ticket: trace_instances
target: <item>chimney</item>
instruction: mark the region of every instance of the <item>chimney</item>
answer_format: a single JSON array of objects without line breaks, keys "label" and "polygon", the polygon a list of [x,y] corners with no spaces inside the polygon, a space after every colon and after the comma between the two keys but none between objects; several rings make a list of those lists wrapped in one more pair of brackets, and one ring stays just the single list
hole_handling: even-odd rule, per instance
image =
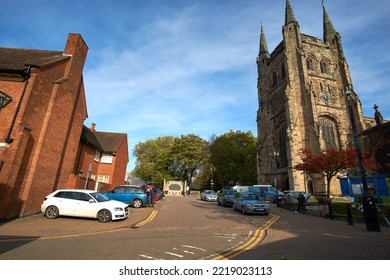
[{"label": "chimney", "polygon": [[95,130],[96,124],[95,123],[91,123],[91,125],[90,130],[94,132],[97,130]]}]

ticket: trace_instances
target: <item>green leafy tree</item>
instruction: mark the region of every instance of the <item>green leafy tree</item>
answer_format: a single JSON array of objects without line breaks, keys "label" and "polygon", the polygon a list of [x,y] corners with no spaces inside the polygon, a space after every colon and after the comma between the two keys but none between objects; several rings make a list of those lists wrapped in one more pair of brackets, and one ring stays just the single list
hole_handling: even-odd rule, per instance
[{"label": "green leafy tree", "polygon": [[174,144],[175,138],[171,136],[165,136],[143,142],[137,144],[133,150],[133,154],[136,158],[136,165],[134,171],[133,170],[134,175],[140,178],[145,181],[153,181],[156,185],[161,187],[164,179],[169,180],[173,179],[170,173],[168,168],[169,158],[173,144]]},{"label": "green leafy tree", "polygon": [[256,161],[257,140],[249,130],[249,132],[231,131],[215,138],[211,146],[211,154],[210,159],[213,167],[214,179],[218,187],[230,186],[239,183],[242,185],[253,185],[256,181],[257,174]]},{"label": "green leafy tree", "polygon": [[184,182],[185,180],[189,185],[192,181],[192,178],[196,175],[202,167],[207,156],[207,142],[203,139],[193,134],[183,135],[179,138],[175,138],[174,142],[171,148],[171,151],[169,156],[170,162],[168,166],[170,175],[175,178]]}]

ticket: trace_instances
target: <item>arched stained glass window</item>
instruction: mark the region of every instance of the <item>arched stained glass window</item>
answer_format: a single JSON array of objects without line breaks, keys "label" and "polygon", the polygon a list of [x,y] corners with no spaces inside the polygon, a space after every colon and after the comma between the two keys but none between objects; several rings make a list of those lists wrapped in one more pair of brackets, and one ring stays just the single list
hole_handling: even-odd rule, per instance
[{"label": "arched stained glass window", "polygon": [[337,130],[335,123],[331,120],[327,118],[321,118],[320,121],[320,127],[324,144],[326,148],[333,147],[338,147]]}]

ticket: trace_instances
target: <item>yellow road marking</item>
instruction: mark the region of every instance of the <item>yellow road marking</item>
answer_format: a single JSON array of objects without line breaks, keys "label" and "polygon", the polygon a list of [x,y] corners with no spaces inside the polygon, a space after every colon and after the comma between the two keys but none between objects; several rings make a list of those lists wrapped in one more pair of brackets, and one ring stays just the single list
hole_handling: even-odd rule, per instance
[{"label": "yellow road marking", "polygon": [[253,248],[259,244],[260,244],[263,239],[265,235],[265,231],[275,222],[281,217],[273,214],[273,217],[263,225],[257,229],[254,233],[248,240],[248,241],[238,247],[219,255],[212,258],[210,259],[213,260],[228,260],[241,254]]},{"label": "yellow road marking", "polygon": [[158,211],[157,210],[153,210],[148,216],[147,218],[131,226],[131,228],[138,228],[143,226],[148,223],[152,221],[157,214]]},{"label": "yellow road marking", "polygon": [[[129,227],[123,227],[121,228],[103,231],[87,233],[73,234],[64,235],[56,236],[36,237],[15,238],[10,238],[0,239],[0,242],[22,241],[25,240],[39,240],[56,239],[65,238],[76,237],[92,235],[107,233],[120,231],[129,229]],[[138,228],[152,221],[156,215],[158,211],[157,210],[153,210],[145,219],[137,223],[130,227],[131,228]]]}]

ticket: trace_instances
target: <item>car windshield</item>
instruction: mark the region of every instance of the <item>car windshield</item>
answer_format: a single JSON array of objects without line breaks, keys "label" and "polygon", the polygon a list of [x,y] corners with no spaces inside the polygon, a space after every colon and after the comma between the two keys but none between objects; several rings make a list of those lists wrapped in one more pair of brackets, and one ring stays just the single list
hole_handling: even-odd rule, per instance
[{"label": "car windshield", "polygon": [[259,200],[259,196],[254,194],[249,194],[251,195],[244,195],[243,198],[245,200]]},{"label": "car windshield", "polygon": [[234,195],[235,193],[235,191],[233,190],[226,190],[225,193],[227,195]]},{"label": "car windshield", "polygon": [[209,190],[205,191],[205,194],[214,194],[216,193],[212,190]]},{"label": "car windshield", "polygon": [[111,200],[110,199],[100,193],[96,192],[92,193],[89,194],[99,202],[103,202]]}]

